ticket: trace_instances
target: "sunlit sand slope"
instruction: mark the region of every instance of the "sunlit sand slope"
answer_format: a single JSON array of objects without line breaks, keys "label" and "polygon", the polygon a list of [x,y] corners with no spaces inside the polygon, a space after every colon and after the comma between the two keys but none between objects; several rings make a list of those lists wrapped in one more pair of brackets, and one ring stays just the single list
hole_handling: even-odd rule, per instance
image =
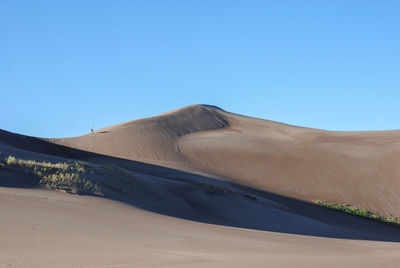
[{"label": "sunlit sand slope", "polygon": [[104,199],[37,190],[0,188],[0,212],[2,216],[0,222],[1,240],[0,267],[161,267],[297,267],[307,268],[334,267],[374,268],[378,267],[397,268],[400,258],[400,248],[398,243],[333,239],[283,234],[199,223],[147,212],[130,206]]},{"label": "sunlit sand slope", "polygon": [[375,211],[385,216],[400,216],[400,131],[342,132],[327,131],[293,126],[270,121],[247,117],[226,112],[214,106],[202,105],[193,105],[151,118],[133,121],[109,127],[81,137],[62,139],[53,139],[52,142],[97,153],[150,163],[207,174],[215,177],[275,193],[310,201],[317,199],[340,203],[348,203],[358,207]]}]

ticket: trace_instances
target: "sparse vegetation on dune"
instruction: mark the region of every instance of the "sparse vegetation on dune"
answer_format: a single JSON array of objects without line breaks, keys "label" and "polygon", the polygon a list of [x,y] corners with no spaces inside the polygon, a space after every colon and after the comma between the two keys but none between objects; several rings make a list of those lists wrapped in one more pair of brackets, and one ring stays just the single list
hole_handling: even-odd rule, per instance
[{"label": "sparse vegetation on dune", "polygon": [[[91,164],[85,162],[79,161],[57,162],[55,163],[43,161],[20,159],[13,156],[9,156],[0,162],[3,167],[15,169],[13,170],[34,176],[38,179],[37,184],[56,190],[63,190],[70,193],[85,194],[100,196],[107,196],[112,192],[128,194],[133,194],[139,189],[149,187],[143,180],[130,171],[110,163],[101,165]],[[226,187],[216,185],[203,182],[193,182],[199,190],[203,190],[212,195],[234,195],[242,197],[252,201],[258,201],[257,197],[243,193],[234,191]]]},{"label": "sparse vegetation on dune", "polygon": [[39,179],[38,183],[53,189],[62,190],[72,193],[87,194],[102,195],[102,192],[100,188],[95,182],[88,178],[86,168],[90,167],[87,163],[78,161],[74,162],[60,162],[54,163],[42,161],[43,162],[32,160],[18,159],[12,156],[8,156],[1,165],[11,167],[33,175]]},{"label": "sparse vegetation on dune", "polygon": [[39,168],[39,167],[44,171],[59,170],[57,171],[63,170],[61,171],[71,170],[73,169],[79,172],[85,172],[85,166],[87,166],[87,164],[83,162],[78,161],[74,162],[59,162],[55,163],[47,162],[44,161],[40,162],[33,160],[18,159],[12,156],[8,156],[5,160],[5,163],[9,166],[16,166],[32,168]]},{"label": "sparse vegetation on dune", "polygon": [[112,164],[96,165],[81,161],[58,162],[54,163],[43,161],[20,159],[13,156],[9,156],[0,162],[0,167],[4,167],[12,168],[18,171],[33,175],[38,178],[38,184],[53,189],[60,190],[64,190],[70,193],[85,194],[104,196],[108,190],[124,193],[131,191],[141,181],[129,171]]},{"label": "sparse vegetation on dune", "polygon": [[348,204],[342,205],[329,202],[325,201],[316,200],[314,203],[321,206],[332,209],[349,214],[353,215],[358,216],[372,220],[389,224],[400,226],[400,220],[396,217],[384,217],[370,211],[358,208],[352,207],[352,206]]}]

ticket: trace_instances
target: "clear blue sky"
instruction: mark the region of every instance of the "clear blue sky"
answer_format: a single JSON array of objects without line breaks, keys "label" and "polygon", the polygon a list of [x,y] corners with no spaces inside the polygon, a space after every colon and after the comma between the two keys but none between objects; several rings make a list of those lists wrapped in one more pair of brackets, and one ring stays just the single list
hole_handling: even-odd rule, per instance
[{"label": "clear blue sky", "polygon": [[0,4],[0,128],[23,134],[46,137],[76,136],[87,133],[90,127],[100,128],[117,123],[150,116],[187,105],[198,103],[212,104],[232,112],[304,126],[334,130],[400,129],[400,1],[323,1],[212,0],[190,1],[147,0],[139,1],[28,1],[2,0]]}]

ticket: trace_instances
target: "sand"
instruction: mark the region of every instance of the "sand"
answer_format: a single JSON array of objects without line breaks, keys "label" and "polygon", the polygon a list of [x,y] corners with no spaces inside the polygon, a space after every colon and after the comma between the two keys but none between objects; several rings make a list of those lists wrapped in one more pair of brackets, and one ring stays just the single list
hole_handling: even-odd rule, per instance
[{"label": "sand", "polygon": [[328,131],[292,126],[271,121],[252,118],[226,112],[213,106],[203,105],[193,105],[151,118],[133,121],[96,131],[95,135],[86,135],[75,138],[51,140],[57,143],[91,152],[196,172],[263,190],[309,201],[320,200],[351,204],[364,209],[373,210],[385,216],[400,215],[400,131],[342,132]]},{"label": "sand", "polygon": [[307,236],[283,234],[200,223],[148,212],[125,204],[103,199],[30,189],[0,188],[0,211],[2,218],[0,222],[1,242],[0,267],[245,267],[397,267],[400,259],[400,247],[399,243],[321,238]]},{"label": "sand", "polygon": [[233,114],[210,105],[193,105],[153,117],[119,124],[80,137],[53,139],[29,137],[0,130],[0,158],[10,155],[23,159],[57,162],[81,160],[96,166],[112,163],[134,174],[133,188],[125,193],[113,191],[103,197],[84,196],[42,189],[32,182],[33,177],[10,168],[0,169],[0,267],[276,267],[397,267],[400,260],[400,232],[398,228],[343,214],[313,205],[312,201],[316,199],[341,203],[347,203],[388,216],[400,216],[400,131],[338,132],[299,127]]}]

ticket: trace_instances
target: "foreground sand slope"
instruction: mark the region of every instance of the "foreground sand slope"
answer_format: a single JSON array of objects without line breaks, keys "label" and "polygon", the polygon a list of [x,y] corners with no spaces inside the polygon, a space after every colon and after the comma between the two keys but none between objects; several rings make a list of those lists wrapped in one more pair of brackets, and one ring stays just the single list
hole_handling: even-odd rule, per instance
[{"label": "foreground sand slope", "polygon": [[147,212],[127,205],[104,199],[66,194],[41,190],[4,188],[0,188],[0,230],[1,234],[0,245],[0,267],[178,267],[302,267],[306,268],[333,267],[397,267],[400,260],[400,247],[398,243],[378,242],[334,239],[282,234],[199,223]]},{"label": "foreground sand slope", "polygon": [[50,140],[56,143],[92,152],[206,174],[219,178],[263,190],[309,201],[320,200],[351,204],[358,207],[375,211],[385,216],[400,216],[400,131],[338,132],[297,127],[266,120],[257,119],[233,114],[210,105],[193,105],[154,117],[125,123],[109,127],[81,137]]},{"label": "foreground sand slope", "polygon": [[[329,210],[300,200],[310,201],[317,199],[349,203],[387,215],[399,215],[399,131],[369,132],[333,132],[303,128],[232,114],[212,106],[195,105],[150,118],[119,124],[81,137],[61,139],[39,139],[0,130],[0,248],[0,267],[287,267],[397,267],[400,260],[400,233],[398,228]],[[32,160],[42,163],[65,163],[73,167],[80,162],[79,180],[73,184],[64,177],[54,177],[55,185],[43,184],[34,169],[17,162]],[[83,177],[97,185],[101,198],[67,194],[63,192],[44,190],[44,186],[58,190],[73,189],[67,187],[80,187]],[[7,164],[5,158],[13,155],[17,164]]]},{"label": "foreground sand slope", "polygon": [[[0,133],[0,143],[0,155],[9,156],[15,160],[11,162],[2,160],[0,168],[0,186],[26,188],[34,189],[38,187],[71,193],[86,194],[119,201],[150,211],[179,218],[213,224],[285,233],[347,239],[361,239],[383,241],[400,241],[399,228],[344,214],[292,198],[261,191],[213,178],[172,169],[85,152],[10,133]],[[48,152],[57,152],[56,156]],[[20,146],[15,147],[9,143]]]}]

